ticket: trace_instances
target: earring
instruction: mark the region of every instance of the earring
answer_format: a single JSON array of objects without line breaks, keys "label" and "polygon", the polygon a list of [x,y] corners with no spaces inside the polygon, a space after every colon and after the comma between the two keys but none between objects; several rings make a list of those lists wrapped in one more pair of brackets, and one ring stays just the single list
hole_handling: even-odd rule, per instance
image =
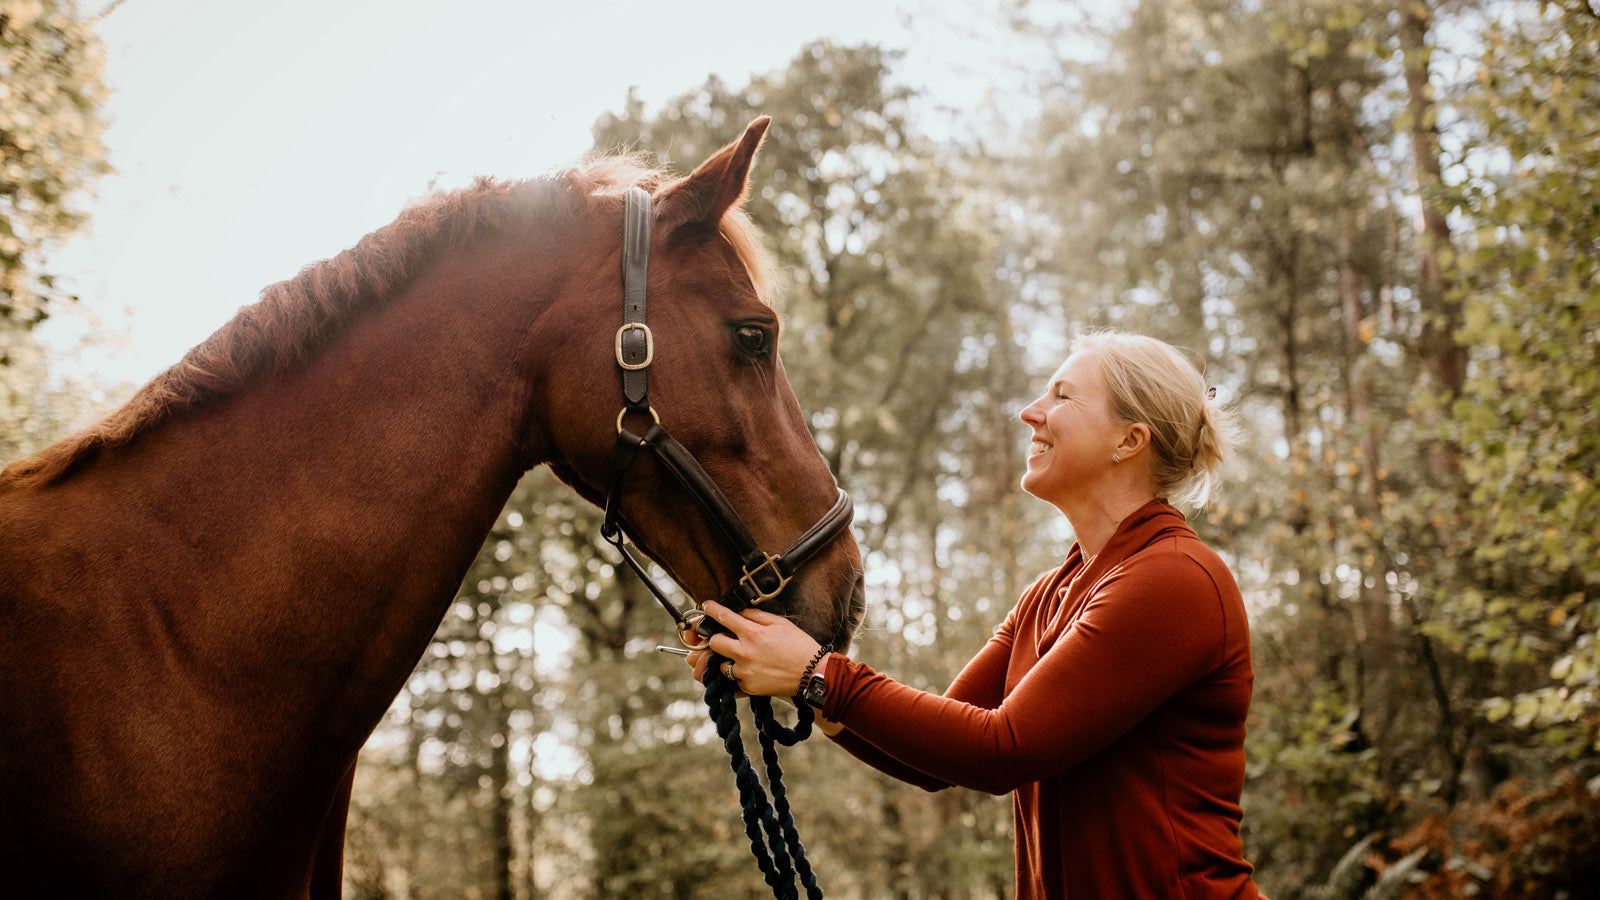
[{"label": "earring", "polygon": [[1114,452],[1113,458],[1115,463],[1120,463],[1120,456],[1118,452]]}]

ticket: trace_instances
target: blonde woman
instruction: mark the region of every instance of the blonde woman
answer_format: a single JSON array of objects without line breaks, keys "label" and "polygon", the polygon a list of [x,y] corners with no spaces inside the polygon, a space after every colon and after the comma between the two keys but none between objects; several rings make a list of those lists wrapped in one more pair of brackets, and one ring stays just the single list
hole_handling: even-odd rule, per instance
[{"label": "blonde woman", "polygon": [[[796,697],[817,707],[824,731],[857,759],[929,791],[955,786],[1014,796],[1018,898],[1257,898],[1240,839],[1244,727],[1253,681],[1246,613],[1235,580],[1222,559],[1202,543],[1170,500],[1203,502],[1217,484],[1231,432],[1198,371],[1174,348],[1150,337],[1104,332],[1079,336],[1042,394],[1019,414],[1030,436],[1022,488],[1065,514],[1076,538],[1063,563],[1028,587],[1000,627],[942,696],[911,689],[846,656],[828,653],[784,618],[758,611],[738,615],[710,603],[706,610],[732,633],[711,638],[710,649],[728,660],[723,670],[748,694]],[[689,658],[698,678],[709,656],[702,650]]]}]

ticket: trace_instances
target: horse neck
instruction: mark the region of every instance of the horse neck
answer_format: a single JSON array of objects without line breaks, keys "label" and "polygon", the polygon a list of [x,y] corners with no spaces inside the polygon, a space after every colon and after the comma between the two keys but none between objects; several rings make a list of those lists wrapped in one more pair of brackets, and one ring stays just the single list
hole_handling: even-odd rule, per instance
[{"label": "horse neck", "polygon": [[[286,732],[314,728],[352,754],[381,716],[420,656],[506,499],[527,466],[529,388],[523,342],[545,285],[563,280],[553,271],[526,277],[534,255],[520,250],[485,248],[439,264],[400,295],[368,313],[302,368],[274,376],[211,408],[169,423],[79,476],[113,488],[132,511],[129,533],[140,533],[139,523],[164,522],[143,555],[151,570],[121,576],[170,585],[160,596],[139,600],[168,606],[169,638],[200,671],[224,672],[265,708],[252,711]],[[506,266],[521,267],[513,303],[500,295],[512,289]]]}]

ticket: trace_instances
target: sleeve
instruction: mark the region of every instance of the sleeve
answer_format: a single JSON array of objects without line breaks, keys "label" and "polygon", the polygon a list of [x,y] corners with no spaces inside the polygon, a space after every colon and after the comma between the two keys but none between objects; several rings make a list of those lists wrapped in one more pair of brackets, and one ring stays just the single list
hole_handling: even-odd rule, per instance
[{"label": "sleeve", "polygon": [[[945,694],[946,698],[979,707],[992,708],[1000,705],[1012,644],[1013,612],[980,651],[962,670]],[[928,791],[938,791],[952,786],[950,782],[929,775],[903,763],[846,727],[830,739],[857,759],[890,776]],[[835,653],[829,660],[827,670],[830,674],[836,670],[843,672],[852,661]]]},{"label": "sleeve", "polygon": [[841,659],[837,686],[831,684],[824,714],[900,764],[947,783],[1000,794],[1064,771],[1118,739],[1169,697],[1218,668],[1225,644],[1221,594],[1201,565],[1180,552],[1137,561],[1109,577],[1090,598],[1083,612],[1003,701],[993,708],[909,689],[859,663]]}]

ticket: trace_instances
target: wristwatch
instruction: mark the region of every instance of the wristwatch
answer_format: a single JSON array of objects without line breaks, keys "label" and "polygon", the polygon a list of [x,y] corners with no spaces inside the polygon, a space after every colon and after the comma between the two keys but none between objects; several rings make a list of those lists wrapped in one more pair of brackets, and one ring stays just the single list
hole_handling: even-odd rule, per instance
[{"label": "wristwatch", "polygon": [[801,696],[807,704],[820,711],[824,707],[826,700],[826,685],[823,673],[816,673],[809,676]]}]

